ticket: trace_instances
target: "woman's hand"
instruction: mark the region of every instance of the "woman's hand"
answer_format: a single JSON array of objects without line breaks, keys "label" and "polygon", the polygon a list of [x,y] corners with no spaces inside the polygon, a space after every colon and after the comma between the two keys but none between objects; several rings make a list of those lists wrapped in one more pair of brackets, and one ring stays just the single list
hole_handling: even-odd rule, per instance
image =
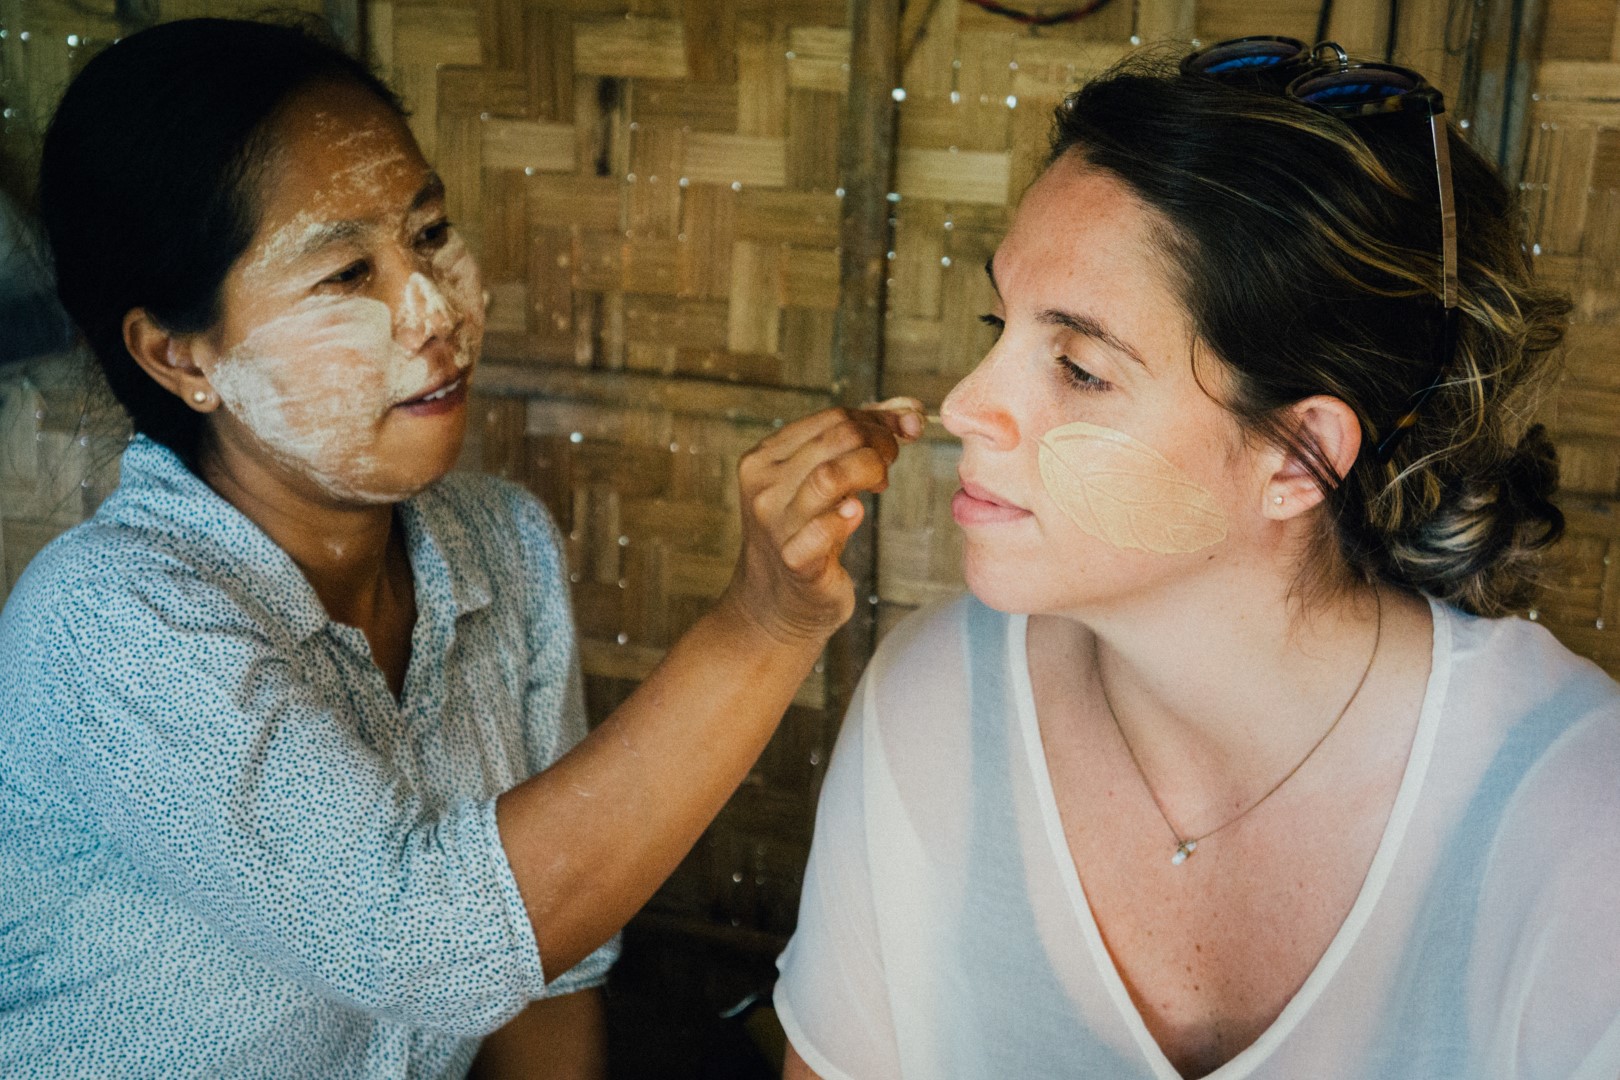
[{"label": "woman's hand", "polygon": [[838,558],[862,516],[857,492],[884,490],[900,442],[921,436],[922,406],[912,399],[897,399],[867,409],[825,411],[786,426],[747,454],[739,467],[744,539],[736,573],[716,609],[703,616],[675,643],[641,685],[579,744],[550,768],[499,797],[496,813],[500,834],[548,973],[568,970],[624,925],[679,863],[754,764],[830,635],[854,610],[853,587]]},{"label": "woman's hand", "polygon": [[746,454],[739,465],[743,543],[736,572],[720,604],[784,643],[822,642],[852,615],[855,600],[852,580],[839,561],[842,549],[865,515],[858,492],[881,492],[888,486],[888,469],[897,456],[900,442],[920,438],[924,424],[922,403],[910,398],[898,398],[863,409],[828,409],[785,426]]}]

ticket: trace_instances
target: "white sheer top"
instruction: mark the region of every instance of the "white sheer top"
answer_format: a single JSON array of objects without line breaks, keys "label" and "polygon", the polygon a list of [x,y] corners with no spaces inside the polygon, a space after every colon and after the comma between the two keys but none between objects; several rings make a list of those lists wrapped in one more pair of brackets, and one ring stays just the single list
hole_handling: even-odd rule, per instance
[{"label": "white sheer top", "polygon": [[[1025,649],[1026,617],[999,614],[966,597],[912,616],[884,640],[851,707],[823,789],[796,934],[781,959],[775,1005],[794,1048],[824,1080],[1176,1079],[1176,1072],[1147,1031],[1103,945],[1063,835],[1035,716]],[[1211,1077],[1280,1080],[1348,1078],[1614,1080],[1620,1076],[1620,686],[1529,621],[1477,619],[1433,603],[1433,667],[1406,773],[1359,898],[1312,973],[1268,1031]]]}]

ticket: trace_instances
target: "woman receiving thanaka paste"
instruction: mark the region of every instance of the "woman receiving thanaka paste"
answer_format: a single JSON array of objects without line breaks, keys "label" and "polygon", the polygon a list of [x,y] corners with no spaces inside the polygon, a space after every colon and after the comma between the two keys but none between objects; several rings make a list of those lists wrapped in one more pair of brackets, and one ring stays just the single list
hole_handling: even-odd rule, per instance
[{"label": "woman receiving thanaka paste", "polygon": [[881,490],[898,445],[923,426],[915,407],[825,412],[785,426],[744,458],[740,471],[743,548],[731,586],[630,698],[588,736],[560,542],[543,508],[512,484],[449,472],[461,446],[485,311],[479,273],[390,91],[343,54],[291,28],[204,19],[158,26],[106,48],[69,87],[44,144],[40,199],[63,297],[136,426],[117,489],[92,520],[42,551],[15,587],[0,623],[0,1076],[422,1077],[480,1075],[601,1076],[600,992],[618,931],[686,853],[754,761],[854,595],[837,557],[862,518],[858,492]]},{"label": "woman receiving thanaka paste", "polygon": [[823,789],[796,935],[783,956],[775,1001],[791,1044],[786,1076],[854,1080],[1220,1077],[1225,1080],[1612,1078],[1620,1074],[1620,859],[1620,690],[1525,619],[1536,555],[1559,535],[1553,450],[1532,416],[1569,304],[1531,280],[1514,204],[1491,168],[1446,127],[1438,95],[1413,71],[1351,64],[1336,46],[1261,39],[1215,45],[1178,63],[1136,57],[1078,90],[1056,112],[1051,155],[989,263],[996,344],[942,405],[943,424],[964,443],[953,513],[962,530],[968,596],[918,612],[885,638],[852,704]]}]

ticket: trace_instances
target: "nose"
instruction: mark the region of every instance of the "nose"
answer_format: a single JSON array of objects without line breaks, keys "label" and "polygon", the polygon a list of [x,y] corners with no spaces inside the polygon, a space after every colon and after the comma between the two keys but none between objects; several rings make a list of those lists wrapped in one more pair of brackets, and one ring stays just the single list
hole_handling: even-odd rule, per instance
[{"label": "nose", "polygon": [[395,337],[404,347],[417,352],[431,341],[448,339],[456,328],[458,319],[451,305],[435,281],[419,270],[413,270],[404,282],[394,318]]},{"label": "nose", "polygon": [[941,422],[948,431],[965,442],[976,438],[994,449],[1012,449],[1019,441],[1018,424],[1006,405],[1007,397],[1000,385],[1006,373],[1000,370],[998,350],[993,348],[973,371],[960,381],[947,396],[940,409]]}]

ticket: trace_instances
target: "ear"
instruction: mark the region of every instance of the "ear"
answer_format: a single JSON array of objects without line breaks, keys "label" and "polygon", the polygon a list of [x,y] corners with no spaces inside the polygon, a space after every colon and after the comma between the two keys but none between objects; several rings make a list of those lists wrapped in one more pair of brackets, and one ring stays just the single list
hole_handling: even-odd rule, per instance
[{"label": "ear", "polygon": [[220,400],[203,371],[197,365],[198,353],[206,348],[197,334],[176,334],[164,328],[142,308],[134,308],[126,314],[123,324],[123,336],[126,347],[135,361],[152,379],[182,400],[187,406],[200,413],[208,413],[219,407]]},{"label": "ear", "polygon": [[[1290,408],[1292,424],[1302,443],[1316,448],[1322,461],[1336,478],[1345,476],[1356,461],[1361,446],[1362,430],[1355,412],[1339,398],[1323,395],[1303,399]],[[1267,462],[1270,472],[1262,485],[1265,515],[1276,520],[1287,520],[1320,504],[1324,496],[1305,460],[1279,447]]]}]

